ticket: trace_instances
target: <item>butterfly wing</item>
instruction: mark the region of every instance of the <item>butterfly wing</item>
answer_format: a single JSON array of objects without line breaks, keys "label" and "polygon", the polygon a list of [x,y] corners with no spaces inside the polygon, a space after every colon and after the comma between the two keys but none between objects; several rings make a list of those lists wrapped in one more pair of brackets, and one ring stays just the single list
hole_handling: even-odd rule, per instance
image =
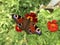
[{"label": "butterfly wing", "polygon": [[30,34],[36,34],[41,35],[42,32],[41,31],[35,24],[36,23],[30,22],[29,29],[28,30]]},{"label": "butterfly wing", "polygon": [[21,32],[22,30],[21,26],[22,27],[23,18],[21,16],[14,14],[12,14],[12,18],[14,19],[17,24],[15,27],[16,31]]},{"label": "butterfly wing", "polygon": [[25,18],[27,17],[22,18],[21,16],[13,14],[12,17],[16,22],[17,24],[15,28],[16,28],[16,31],[21,32],[21,30],[23,30],[30,34],[39,34],[40,36],[41,32],[40,30],[35,24],[37,23],[35,23],[29,19]]},{"label": "butterfly wing", "polygon": [[12,18],[17,22],[15,23],[19,23],[18,24],[23,22],[23,17],[19,16],[21,15],[12,14]]}]

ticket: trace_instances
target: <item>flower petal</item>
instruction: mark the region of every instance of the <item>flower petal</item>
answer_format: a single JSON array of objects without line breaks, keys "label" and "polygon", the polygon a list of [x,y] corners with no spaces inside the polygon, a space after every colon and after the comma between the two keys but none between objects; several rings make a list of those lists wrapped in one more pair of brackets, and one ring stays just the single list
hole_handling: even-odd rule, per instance
[{"label": "flower petal", "polygon": [[52,32],[56,32],[58,29],[58,24],[54,23],[49,21],[47,24],[48,29]]},{"label": "flower petal", "polygon": [[47,24],[49,27],[51,23],[49,20]]},{"label": "flower petal", "polygon": [[17,32],[22,32],[22,28],[21,30],[16,24],[16,26],[15,28]]},{"label": "flower petal", "polygon": [[57,20],[52,20],[52,23],[57,23]]}]

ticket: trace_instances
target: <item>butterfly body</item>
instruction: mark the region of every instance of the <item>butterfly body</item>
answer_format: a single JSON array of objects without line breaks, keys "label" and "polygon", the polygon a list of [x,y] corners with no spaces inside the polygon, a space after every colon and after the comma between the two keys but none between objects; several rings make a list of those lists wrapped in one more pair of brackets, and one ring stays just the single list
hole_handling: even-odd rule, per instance
[{"label": "butterfly body", "polygon": [[28,20],[25,18],[24,18],[22,23],[21,24],[23,25],[19,25],[18,23],[18,25],[21,29],[27,31],[25,32],[30,33],[30,31],[33,33],[35,33],[35,29],[34,24],[32,21]]},{"label": "butterfly body", "polygon": [[31,21],[30,17],[28,20],[26,17],[22,17],[18,15],[12,14],[12,18],[16,21],[17,26],[22,30],[23,30],[28,33],[31,34],[39,34],[40,35],[41,34],[41,30],[37,27],[35,23],[32,21]]}]

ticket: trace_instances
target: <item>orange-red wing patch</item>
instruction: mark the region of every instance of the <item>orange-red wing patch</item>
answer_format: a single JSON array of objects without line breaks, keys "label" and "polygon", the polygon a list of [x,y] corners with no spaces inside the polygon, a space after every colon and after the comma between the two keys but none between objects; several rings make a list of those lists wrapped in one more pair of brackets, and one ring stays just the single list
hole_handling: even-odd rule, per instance
[{"label": "orange-red wing patch", "polygon": [[32,33],[35,33],[35,29],[34,25],[30,25],[30,29]]},{"label": "orange-red wing patch", "polygon": [[32,20],[35,24],[37,22],[37,18],[35,17],[37,17],[35,13],[28,13],[30,14],[26,14],[25,16],[27,19],[31,19],[31,22]]},{"label": "orange-red wing patch", "polygon": [[19,18],[21,19],[17,19],[18,24],[19,23],[22,23],[23,22],[23,18]]}]

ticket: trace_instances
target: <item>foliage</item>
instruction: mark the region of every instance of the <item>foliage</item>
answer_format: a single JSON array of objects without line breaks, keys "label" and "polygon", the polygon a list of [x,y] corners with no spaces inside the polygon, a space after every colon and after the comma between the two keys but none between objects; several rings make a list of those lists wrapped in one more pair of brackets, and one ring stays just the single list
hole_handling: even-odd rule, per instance
[{"label": "foliage", "polygon": [[[59,32],[60,29],[60,9],[59,8],[54,10],[54,12],[50,13],[47,11],[43,9],[40,10],[37,14],[38,21],[37,26],[41,29],[42,33],[42,35],[40,36],[34,34],[30,35],[25,33],[27,32],[24,31],[19,33],[15,31],[14,26],[15,26],[15,22],[12,20],[11,15],[13,13],[18,14],[22,16],[24,16],[24,14],[31,12],[29,11],[33,11],[37,10],[38,7],[39,9],[40,3],[42,1],[38,0],[32,0],[34,1],[30,0],[0,0],[0,45],[60,45],[60,30]],[[59,30],[57,32],[53,32],[53,33],[48,30],[47,27],[47,23],[49,20],[53,20],[54,19],[58,20],[59,28]]]}]

